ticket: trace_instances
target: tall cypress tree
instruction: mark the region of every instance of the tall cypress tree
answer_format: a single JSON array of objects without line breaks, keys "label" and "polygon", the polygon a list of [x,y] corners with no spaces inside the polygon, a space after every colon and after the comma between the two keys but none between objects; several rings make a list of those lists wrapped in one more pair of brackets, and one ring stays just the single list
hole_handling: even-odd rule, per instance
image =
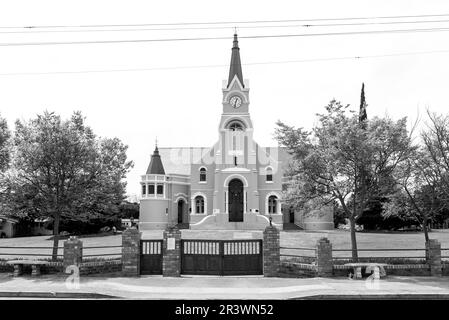
[{"label": "tall cypress tree", "polygon": [[[367,186],[369,178],[367,173],[365,159],[362,158],[357,161],[355,177],[354,196],[354,206],[358,206],[360,208],[365,208],[366,204],[365,202],[367,198],[368,186]],[[367,113],[366,109],[367,105],[366,103],[364,87],[364,83],[362,83],[359,114],[359,125],[362,130],[367,130]]]},{"label": "tall cypress tree", "polygon": [[364,83],[362,83],[361,96],[360,102],[359,117],[359,121],[362,127],[362,128],[366,129],[367,112],[366,111],[367,104],[366,104],[364,88]]}]

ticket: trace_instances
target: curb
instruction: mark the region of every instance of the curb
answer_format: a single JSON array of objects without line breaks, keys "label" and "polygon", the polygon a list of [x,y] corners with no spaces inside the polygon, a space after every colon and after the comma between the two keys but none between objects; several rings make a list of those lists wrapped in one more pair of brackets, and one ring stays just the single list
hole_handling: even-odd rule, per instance
[{"label": "curb", "polygon": [[376,295],[370,294],[362,295],[345,295],[337,294],[333,295],[319,294],[317,295],[313,295],[288,299],[291,300],[449,300],[449,294],[382,294]]},{"label": "curb", "polygon": [[108,295],[93,293],[79,293],[73,292],[75,293],[65,292],[0,292],[0,298],[33,298],[66,299],[120,299],[119,297]]}]

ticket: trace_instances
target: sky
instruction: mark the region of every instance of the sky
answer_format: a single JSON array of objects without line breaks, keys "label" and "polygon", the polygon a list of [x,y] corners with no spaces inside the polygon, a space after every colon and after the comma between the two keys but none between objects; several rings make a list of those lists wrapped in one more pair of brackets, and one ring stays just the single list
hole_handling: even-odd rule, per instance
[{"label": "sky", "polygon": [[[145,174],[157,137],[159,147],[211,147],[218,138],[218,127],[222,106],[222,82],[228,76],[234,27],[238,33],[244,79],[249,79],[250,97],[250,111],[254,127],[254,138],[261,146],[277,146],[273,136],[277,119],[298,127],[312,128],[317,115],[332,98],[358,108],[361,84],[365,82],[365,93],[368,105],[368,117],[388,115],[394,119],[408,116],[410,124],[418,117],[424,118],[426,108],[439,113],[448,113],[446,95],[449,85],[449,29],[433,32],[385,33],[283,37],[244,38],[259,35],[316,34],[401,29],[449,28],[449,16],[405,19],[400,21],[439,20],[433,23],[322,26],[317,24],[394,21],[399,19],[324,21],[307,22],[311,27],[300,26],[306,22],[282,22],[290,27],[273,27],[273,23],[247,24],[248,21],[321,19],[431,15],[449,14],[449,1],[330,1],[138,1],[134,0],[114,1],[45,1],[1,0],[0,5],[0,112],[12,129],[16,119],[30,119],[47,109],[68,118],[74,110],[81,110],[96,134],[105,137],[118,137],[129,146],[128,157],[136,164],[127,177],[127,193],[138,195],[140,176]],[[174,38],[221,38],[212,40],[66,44],[41,45],[50,42],[66,42],[165,39]],[[215,22],[207,25],[193,24],[200,22]],[[19,43],[34,43],[34,45],[10,45]],[[66,26],[58,28],[42,28],[49,26]],[[167,26],[179,22],[188,24]],[[216,22],[233,22],[224,25]]]}]

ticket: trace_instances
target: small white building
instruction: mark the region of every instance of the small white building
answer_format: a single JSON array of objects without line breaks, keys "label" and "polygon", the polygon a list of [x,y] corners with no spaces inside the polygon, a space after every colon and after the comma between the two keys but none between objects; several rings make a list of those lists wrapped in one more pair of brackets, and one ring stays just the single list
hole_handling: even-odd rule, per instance
[{"label": "small white building", "polygon": [[0,215],[0,238],[11,238],[15,236],[16,232],[16,225],[18,222],[18,220],[4,215]]},{"label": "small white building", "polygon": [[124,218],[126,219],[121,219],[121,224],[123,228],[128,228],[132,226],[134,223],[134,225],[138,225],[139,223],[139,219],[128,219]]}]

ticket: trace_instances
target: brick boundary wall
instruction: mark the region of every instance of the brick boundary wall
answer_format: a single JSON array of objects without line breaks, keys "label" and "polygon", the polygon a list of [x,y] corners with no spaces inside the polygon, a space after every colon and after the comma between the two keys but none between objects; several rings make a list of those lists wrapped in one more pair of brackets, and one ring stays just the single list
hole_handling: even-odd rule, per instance
[{"label": "brick boundary wall", "polygon": [[267,226],[263,233],[263,271],[264,277],[278,277],[281,268],[280,253],[280,232],[275,226],[269,225],[271,226]]},{"label": "brick boundary wall", "polygon": [[[382,263],[401,266],[404,265],[426,265],[428,266],[424,257],[420,259],[415,259],[396,257],[360,257],[358,258],[359,262],[369,262]],[[348,263],[352,263],[352,259],[334,259],[333,264],[336,265],[342,265]]]},{"label": "brick boundary wall", "polygon": [[[117,273],[117,275],[121,275],[122,269],[122,260],[105,260],[107,261],[84,262],[79,265],[80,271],[80,275],[103,274]],[[41,274],[65,274],[65,269],[62,262],[50,262],[50,264],[48,265],[41,266]],[[0,261],[0,273],[13,273],[14,269],[12,265],[6,264],[6,261]],[[24,266],[24,275],[31,274],[31,266]]]},{"label": "brick boundary wall", "polygon": [[333,274],[333,268],[332,249],[332,245],[328,238],[322,238],[317,241],[315,253],[316,253],[316,269],[318,277],[331,277]]},{"label": "brick boundary wall", "polygon": [[64,241],[63,260],[63,265],[64,271],[69,265],[74,265],[78,266],[82,263],[83,245],[82,241],[76,237],[70,237],[68,240]]},{"label": "brick boundary wall", "polygon": [[430,268],[430,272],[431,276],[442,276],[442,270],[441,249],[441,245],[437,240],[433,239],[429,239],[426,243],[426,252],[427,264],[428,264]]},{"label": "brick boundary wall", "polygon": [[121,274],[122,270],[122,261],[120,260],[110,260],[108,261],[83,262],[80,266],[80,275],[103,274],[107,274],[114,273]]},{"label": "brick boundary wall", "polygon": [[[175,226],[169,226],[164,230],[163,235],[163,258],[163,264],[162,273],[164,277],[180,277],[181,273],[181,231]],[[175,248],[168,250],[168,238],[175,238]]]},{"label": "brick boundary wall", "polygon": [[[400,265],[392,265],[384,267],[387,275],[404,276],[430,276],[430,270],[428,264],[404,264]],[[353,268],[348,266],[340,265],[334,265],[333,270],[334,276],[341,277],[346,277],[351,272]]]},{"label": "brick boundary wall", "polygon": [[140,245],[141,233],[134,227],[125,230],[122,234],[122,275],[125,276],[135,277],[140,276]]},{"label": "brick boundary wall", "polygon": [[449,276],[449,261],[442,261],[442,275],[445,276]]},{"label": "brick boundary wall", "polygon": [[[50,262],[48,263],[50,264],[41,266],[41,273],[44,274],[51,274],[62,273],[64,272],[63,263],[61,262]],[[5,261],[0,261],[0,273],[13,273],[15,268],[11,265],[7,264],[5,259]],[[30,274],[31,276],[31,266],[25,266],[27,265],[23,266],[23,270],[24,274]]]},{"label": "brick boundary wall", "polygon": [[284,277],[291,278],[289,277],[300,278],[308,278],[317,276],[317,270],[316,265],[311,264],[307,264],[286,260],[281,260],[280,266],[279,277]]}]

